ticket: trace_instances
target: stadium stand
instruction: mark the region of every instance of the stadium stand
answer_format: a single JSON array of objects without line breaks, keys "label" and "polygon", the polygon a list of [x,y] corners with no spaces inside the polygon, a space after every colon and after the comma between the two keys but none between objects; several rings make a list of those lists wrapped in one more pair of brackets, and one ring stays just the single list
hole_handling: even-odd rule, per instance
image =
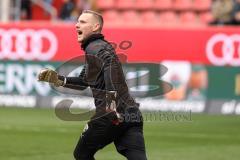
[{"label": "stadium stand", "polygon": [[195,13],[191,11],[185,11],[187,12],[182,12],[179,17],[180,23],[186,25],[197,25],[198,23],[198,19]]},{"label": "stadium stand", "polygon": [[136,9],[144,9],[142,10],[147,9],[152,9],[154,5],[152,4],[154,4],[153,1],[154,0],[136,0],[136,4],[135,5]]},{"label": "stadium stand", "polygon": [[130,26],[128,27],[135,26],[133,27],[141,25],[141,21],[140,17],[141,18],[139,13],[133,10],[128,10],[130,11],[123,11],[122,14],[121,19],[122,17],[122,22],[123,22],[125,26]]},{"label": "stadium stand", "polygon": [[[169,25],[188,25],[193,26],[202,25],[206,25],[210,22],[213,21],[213,17],[210,11],[212,0],[98,0],[95,1],[98,11],[102,12],[105,19],[106,25],[122,25],[124,21],[127,26],[135,25],[153,26],[151,27],[162,25],[162,26]],[[50,19],[48,15],[42,13],[45,12],[35,5],[33,7],[33,20],[46,20]],[[54,1],[53,5],[59,13],[59,9],[63,2],[64,1]]]},{"label": "stadium stand", "polygon": [[193,1],[191,0],[175,0],[173,6],[175,10],[184,11],[192,9]]},{"label": "stadium stand", "polygon": [[171,11],[164,11],[166,12],[161,12],[159,16],[161,25],[166,26],[177,25],[178,23],[178,17],[176,13],[177,12]]},{"label": "stadium stand", "polygon": [[172,0],[155,0],[154,7],[155,5],[154,9],[161,10],[168,10],[173,9],[173,5]]},{"label": "stadium stand", "polygon": [[203,24],[207,24],[213,21],[214,19],[212,13],[208,11],[204,11],[206,12],[202,12],[199,16],[200,22]]},{"label": "stadium stand", "polygon": [[200,11],[205,11],[209,10],[211,6],[212,0],[194,0],[193,7],[194,10],[198,11],[202,12]]},{"label": "stadium stand", "polygon": [[133,9],[135,6],[135,0],[116,0],[116,5],[117,9]]},{"label": "stadium stand", "polygon": [[103,13],[103,17],[105,21],[105,24],[108,25],[118,25],[120,22],[118,16],[119,18],[119,13],[115,10],[108,10],[104,12]]},{"label": "stadium stand", "polygon": [[147,26],[150,22],[152,25],[158,25],[159,23],[158,16],[156,12],[152,11],[145,11],[141,13],[141,19]]},{"label": "stadium stand", "polygon": [[[38,3],[34,3],[32,6],[32,19],[35,20],[50,20],[51,18],[50,14],[47,13],[44,9],[44,8],[39,5],[40,0],[39,2],[38,0]],[[54,0],[52,5],[54,9],[55,8],[57,11],[58,14],[63,3],[63,1],[61,0]]]},{"label": "stadium stand", "polygon": [[95,3],[97,3],[97,7],[101,10],[109,9],[113,9],[115,6],[115,0],[99,0]]}]

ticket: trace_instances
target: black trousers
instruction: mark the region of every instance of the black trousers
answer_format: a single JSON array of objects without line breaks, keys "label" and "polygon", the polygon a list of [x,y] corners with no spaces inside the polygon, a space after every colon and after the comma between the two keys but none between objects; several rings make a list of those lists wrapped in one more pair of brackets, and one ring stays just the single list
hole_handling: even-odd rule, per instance
[{"label": "black trousers", "polygon": [[114,142],[116,149],[120,154],[124,156],[129,160],[147,160],[145,149],[144,139],[143,134],[143,121],[134,115],[136,112],[138,117],[140,112],[137,108],[138,111],[130,114],[134,119],[129,118],[129,116],[121,123],[117,125],[112,123],[111,119],[107,116],[102,117],[88,122],[87,126],[81,136],[78,142],[74,151],[74,156],[76,160],[95,160],[94,156],[96,152],[112,142]]}]

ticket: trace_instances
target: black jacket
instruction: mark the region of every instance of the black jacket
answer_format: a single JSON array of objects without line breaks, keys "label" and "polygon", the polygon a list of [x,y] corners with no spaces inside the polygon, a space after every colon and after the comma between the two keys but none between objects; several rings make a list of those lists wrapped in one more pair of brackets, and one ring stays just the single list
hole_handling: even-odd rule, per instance
[{"label": "black jacket", "polygon": [[79,87],[77,88],[82,90],[88,87],[91,88],[94,99],[95,105],[97,109],[104,109],[106,106],[106,96],[109,91],[116,91],[117,95],[116,101],[117,103],[117,111],[122,113],[126,106],[138,107],[138,103],[136,103],[134,99],[130,96],[121,64],[116,54],[114,49],[110,43],[105,40],[103,34],[93,34],[84,41],[81,46],[85,52],[85,56],[86,62],[83,69],[78,77],[67,77],[66,85],[63,87],[71,88],[75,89],[77,85]]}]

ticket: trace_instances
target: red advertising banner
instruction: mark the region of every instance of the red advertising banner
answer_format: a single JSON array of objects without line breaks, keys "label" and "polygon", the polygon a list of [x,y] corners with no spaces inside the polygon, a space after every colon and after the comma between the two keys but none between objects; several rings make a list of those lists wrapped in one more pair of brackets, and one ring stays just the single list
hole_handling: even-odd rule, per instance
[{"label": "red advertising banner", "polygon": [[[189,61],[192,63],[199,63],[210,64],[220,66],[224,65],[235,66],[240,66],[240,27],[203,27],[201,28],[161,28],[155,29],[125,28],[105,28],[103,32],[107,40],[114,42],[117,49],[117,53],[122,53],[127,55],[129,62],[160,62],[164,60],[180,60]],[[64,61],[83,54],[83,53],[77,41],[77,35],[75,29],[75,25],[72,23],[37,23],[25,22],[23,23],[18,23],[0,24],[0,59],[19,60],[56,61]]]}]

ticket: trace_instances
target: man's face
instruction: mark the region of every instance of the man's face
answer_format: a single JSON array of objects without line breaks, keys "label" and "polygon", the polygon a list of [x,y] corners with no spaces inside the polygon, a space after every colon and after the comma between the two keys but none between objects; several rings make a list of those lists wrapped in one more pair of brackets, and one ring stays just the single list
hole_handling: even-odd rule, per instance
[{"label": "man's face", "polygon": [[80,43],[85,39],[92,34],[93,34],[94,31],[96,31],[97,23],[93,15],[89,13],[84,13],[79,16],[78,21],[75,26],[76,28],[77,33],[78,37],[78,42]]}]

